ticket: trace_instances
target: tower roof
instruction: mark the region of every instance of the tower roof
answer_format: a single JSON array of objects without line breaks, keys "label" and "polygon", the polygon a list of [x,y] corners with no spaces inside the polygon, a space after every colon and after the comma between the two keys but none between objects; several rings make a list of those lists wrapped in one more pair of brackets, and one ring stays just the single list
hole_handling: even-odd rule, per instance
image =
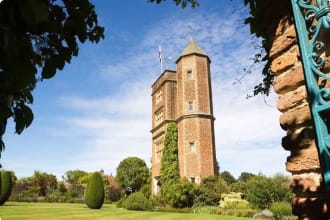
[{"label": "tower roof", "polygon": [[195,41],[191,39],[187,46],[186,47],[183,51],[180,56],[184,56],[190,54],[199,54],[204,55],[206,56],[205,52],[199,47]]}]

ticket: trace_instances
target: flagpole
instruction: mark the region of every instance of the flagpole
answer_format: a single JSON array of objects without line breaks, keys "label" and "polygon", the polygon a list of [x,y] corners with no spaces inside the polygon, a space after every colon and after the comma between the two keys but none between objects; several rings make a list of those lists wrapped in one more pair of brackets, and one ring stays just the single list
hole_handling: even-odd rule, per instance
[{"label": "flagpole", "polygon": [[163,71],[163,59],[161,51],[161,47],[159,44],[159,54],[160,66],[160,70],[162,74]]}]

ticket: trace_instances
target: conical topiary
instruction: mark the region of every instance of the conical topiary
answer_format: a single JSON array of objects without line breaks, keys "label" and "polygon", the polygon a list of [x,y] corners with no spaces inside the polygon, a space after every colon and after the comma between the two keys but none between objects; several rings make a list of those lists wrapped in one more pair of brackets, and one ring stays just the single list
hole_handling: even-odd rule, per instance
[{"label": "conical topiary", "polygon": [[88,207],[92,209],[99,209],[102,207],[104,200],[105,195],[104,194],[104,187],[103,180],[100,174],[101,173],[95,172],[90,177],[87,184],[85,196],[85,201]]},{"label": "conical topiary", "polygon": [[0,174],[0,205],[4,205],[4,204],[8,199],[11,193],[12,188],[12,184],[11,173],[8,171],[1,171]]}]

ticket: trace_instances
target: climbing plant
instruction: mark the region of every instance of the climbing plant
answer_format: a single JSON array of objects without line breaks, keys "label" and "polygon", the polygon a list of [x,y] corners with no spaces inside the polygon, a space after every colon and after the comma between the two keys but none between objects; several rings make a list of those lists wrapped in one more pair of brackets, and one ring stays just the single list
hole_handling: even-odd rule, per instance
[{"label": "climbing plant", "polygon": [[170,122],[167,126],[164,143],[164,148],[161,160],[160,178],[161,188],[161,192],[162,196],[166,199],[171,192],[171,186],[172,186],[178,182],[180,178],[179,170],[178,151],[178,141],[177,126],[175,122]]}]

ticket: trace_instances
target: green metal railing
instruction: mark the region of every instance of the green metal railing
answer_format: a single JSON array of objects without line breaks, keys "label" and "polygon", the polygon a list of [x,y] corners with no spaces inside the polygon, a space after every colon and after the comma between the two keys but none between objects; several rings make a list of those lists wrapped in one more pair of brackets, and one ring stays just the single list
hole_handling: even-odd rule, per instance
[{"label": "green metal railing", "polygon": [[330,126],[330,90],[326,87],[330,85],[330,76],[323,72],[325,66],[326,56],[330,56],[328,53],[330,48],[327,48],[325,44],[330,41],[330,15],[329,0],[318,0],[314,1],[308,0],[291,0],[298,39],[304,72],[307,91],[309,99],[311,112],[314,124],[316,139],[322,171],[328,199],[328,206],[330,203],[330,137],[329,131]]}]

